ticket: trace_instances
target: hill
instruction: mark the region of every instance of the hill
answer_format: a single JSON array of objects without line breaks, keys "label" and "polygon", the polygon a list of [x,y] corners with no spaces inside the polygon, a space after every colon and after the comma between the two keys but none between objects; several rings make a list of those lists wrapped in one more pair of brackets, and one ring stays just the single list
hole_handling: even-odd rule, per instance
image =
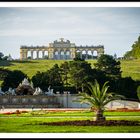
[{"label": "hill", "polygon": [[[37,71],[41,71],[41,72],[45,71],[49,69],[55,64],[57,63],[59,66],[65,61],[63,60],[32,60],[30,61],[12,61],[10,64],[1,66],[0,67],[7,68],[11,70],[20,70],[28,75],[30,79],[34,74],[36,74]],[[140,59],[137,59],[133,60],[121,60],[121,65],[122,77],[126,77],[130,76],[131,77],[135,80],[140,80]],[[87,60],[90,64],[91,62],[91,66],[94,67],[94,62],[95,64],[96,60]],[[69,61],[68,59],[67,61]]]},{"label": "hill", "polygon": [[124,58],[128,59],[135,58],[140,58],[140,36],[139,36],[137,41],[132,45],[132,50],[127,52],[126,53],[124,56]]}]

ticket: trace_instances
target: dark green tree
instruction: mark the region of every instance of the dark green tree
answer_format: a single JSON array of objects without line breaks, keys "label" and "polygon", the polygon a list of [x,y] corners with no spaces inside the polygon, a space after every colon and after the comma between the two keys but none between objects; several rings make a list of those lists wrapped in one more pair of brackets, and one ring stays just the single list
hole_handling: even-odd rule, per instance
[{"label": "dark green tree", "polygon": [[59,64],[55,64],[50,70],[48,70],[49,81],[49,85],[52,87],[63,86],[63,83],[61,74],[61,70],[58,65]]},{"label": "dark green tree", "polygon": [[1,51],[0,53],[0,59],[1,61],[4,55]]},{"label": "dark green tree", "polygon": [[88,81],[90,81],[92,78],[91,72],[92,72],[91,64],[87,62],[82,60],[83,61],[77,60],[73,61],[71,61],[69,62],[70,72],[69,70],[70,76],[70,81],[73,86],[75,86],[77,91],[83,91],[85,86],[85,82]]},{"label": "dark green tree", "polygon": [[138,100],[137,95],[137,89],[138,83],[135,81],[130,77],[124,77],[126,78],[121,78],[117,80],[114,80],[110,81],[110,86],[112,91],[117,92],[115,93],[123,95],[129,100]]},{"label": "dark green tree", "polygon": [[10,70],[2,68],[0,68],[0,81],[3,81],[6,76],[7,76],[10,71]]},{"label": "dark green tree", "polygon": [[61,64],[60,68],[62,77],[62,80],[65,86],[68,86],[70,84],[68,83],[69,77],[68,75],[69,71],[69,63],[65,61],[65,62]]},{"label": "dark green tree", "polygon": [[36,75],[33,76],[31,80],[32,80],[34,87],[40,87],[42,90],[46,91],[48,89],[49,83],[49,76],[48,72],[39,72],[39,70],[36,74]]},{"label": "dark green tree", "polygon": [[[81,52],[77,52],[75,58],[72,60],[77,61],[84,61],[85,59],[84,58],[82,54],[81,56]],[[82,55],[82,59],[81,57]]]},{"label": "dark green tree", "polygon": [[95,62],[95,67],[98,71],[99,70],[103,71],[106,75],[107,76],[111,78],[116,79],[121,78],[120,61],[116,61],[113,57],[113,56],[105,54],[103,55],[101,55],[98,59],[96,64]]},{"label": "dark green tree", "polygon": [[27,75],[22,72],[18,70],[13,70],[15,71],[7,71],[7,73],[3,80],[2,86],[2,90],[5,91],[6,91],[10,88],[9,87],[13,88],[17,88],[17,86],[21,83],[24,78],[28,78]]}]

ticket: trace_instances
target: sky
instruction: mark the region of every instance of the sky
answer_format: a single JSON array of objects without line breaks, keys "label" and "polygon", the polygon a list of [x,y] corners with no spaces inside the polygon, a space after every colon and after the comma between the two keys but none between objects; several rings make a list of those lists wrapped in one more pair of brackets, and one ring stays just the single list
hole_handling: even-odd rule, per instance
[{"label": "sky", "polygon": [[104,45],[106,55],[107,54],[113,55],[116,53],[118,57],[122,57],[126,52],[130,50],[133,43],[137,40],[140,33],[140,7],[0,7],[0,52],[3,52],[4,55],[11,55],[13,59],[18,59],[20,56],[20,46],[25,45],[29,46],[33,45],[35,46],[40,45],[40,46],[44,45],[48,46],[48,44],[62,37],[67,40],[69,40],[77,45],[77,46],[82,45]]}]

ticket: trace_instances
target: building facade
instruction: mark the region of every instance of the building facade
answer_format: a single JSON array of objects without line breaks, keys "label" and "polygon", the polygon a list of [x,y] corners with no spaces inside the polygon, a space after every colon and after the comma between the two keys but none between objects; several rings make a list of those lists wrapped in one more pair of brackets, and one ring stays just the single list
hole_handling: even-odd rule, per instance
[{"label": "building facade", "polygon": [[45,58],[49,59],[62,60],[71,59],[75,58],[77,52],[78,54],[79,52],[81,59],[84,53],[86,59],[88,58],[89,52],[92,58],[94,55],[94,53],[95,51],[98,58],[101,54],[104,54],[104,47],[103,45],[93,46],[76,46],[75,43],[72,43],[68,40],[66,40],[66,41],[62,38],[61,37],[59,41],[55,40],[53,43],[49,43],[49,45],[47,46],[21,46],[20,49],[20,60],[26,60],[30,58],[31,59],[45,59]]}]

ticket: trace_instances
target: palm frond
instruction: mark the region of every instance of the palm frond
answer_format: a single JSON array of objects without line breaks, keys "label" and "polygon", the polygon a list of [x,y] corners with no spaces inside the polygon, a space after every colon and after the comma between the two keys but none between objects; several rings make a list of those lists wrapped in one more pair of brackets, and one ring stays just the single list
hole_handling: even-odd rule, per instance
[{"label": "palm frond", "polygon": [[108,81],[104,83],[101,89],[100,90],[100,86],[97,80],[95,80],[94,84],[93,84],[89,82],[88,82],[87,86],[89,90],[91,93],[91,95],[90,95],[86,93],[82,93],[78,94],[78,99],[75,100],[75,102],[80,102],[81,104],[86,103],[84,104],[88,104],[90,105],[96,109],[105,109],[105,105],[106,105],[110,102],[116,100],[125,99],[124,96],[115,94],[116,93],[107,93],[109,86],[107,85],[108,83]]}]

